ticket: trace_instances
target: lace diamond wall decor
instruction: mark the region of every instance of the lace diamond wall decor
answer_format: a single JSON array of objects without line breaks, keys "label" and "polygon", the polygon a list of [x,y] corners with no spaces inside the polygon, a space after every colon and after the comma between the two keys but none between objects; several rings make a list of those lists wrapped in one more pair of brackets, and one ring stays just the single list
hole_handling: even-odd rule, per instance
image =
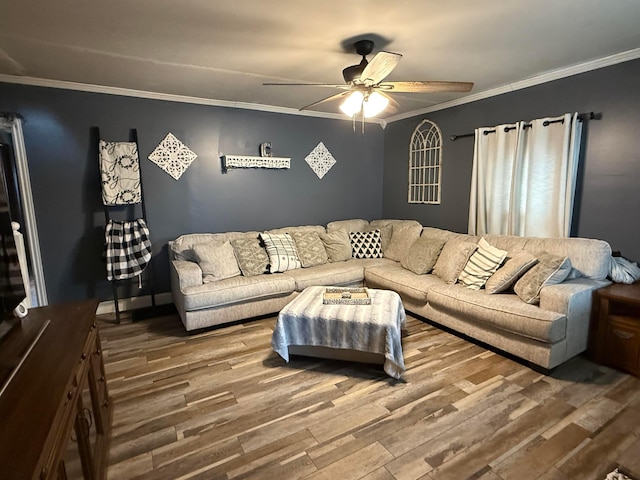
[{"label": "lace diamond wall decor", "polygon": [[336,162],[333,156],[321,141],[309,154],[305,159],[306,162],[321,180],[328,171],[329,171]]},{"label": "lace diamond wall decor", "polygon": [[147,158],[154,163],[177,181],[186,170],[198,156],[171,133],[169,133]]}]

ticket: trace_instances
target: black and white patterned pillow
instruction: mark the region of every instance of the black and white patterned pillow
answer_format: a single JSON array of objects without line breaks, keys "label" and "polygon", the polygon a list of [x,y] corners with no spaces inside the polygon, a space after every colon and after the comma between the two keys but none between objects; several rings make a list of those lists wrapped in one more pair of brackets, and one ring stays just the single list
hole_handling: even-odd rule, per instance
[{"label": "black and white patterned pillow", "polygon": [[352,258],[383,258],[383,254],[381,244],[381,234],[379,229],[367,232],[349,232],[352,251]]},{"label": "black and white patterned pillow", "polygon": [[259,235],[264,243],[267,254],[269,258],[269,272],[274,273],[283,272],[289,270],[297,269],[302,267],[293,238],[287,233],[278,234],[265,232]]}]

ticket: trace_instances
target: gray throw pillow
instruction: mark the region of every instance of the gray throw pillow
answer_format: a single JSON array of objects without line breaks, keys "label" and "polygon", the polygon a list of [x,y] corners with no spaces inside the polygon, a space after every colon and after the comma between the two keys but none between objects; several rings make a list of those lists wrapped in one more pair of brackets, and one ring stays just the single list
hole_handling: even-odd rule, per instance
[{"label": "gray throw pillow", "polygon": [[211,282],[241,275],[233,248],[229,242],[209,242],[207,243],[195,244],[192,248],[197,262],[202,270],[203,276],[203,283]]},{"label": "gray throw pillow", "polygon": [[447,283],[452,284],[456,283],[457,279],[469,259],[478,246],[474,243],[459,239],[451,239],[446,242],[438,259],[433,270],[433,274],[437,276]]},{"label": "gray throw pillow", "polygon": [[329,260],[325,247],[318,233],[316,232],[306,232],[302,233],[292,232],[291,235],[295,242],[297,249],[299,258],[303,267],[310,267],[327,263]]},{"label": "gray throw pillow", "polygon": [[434,267],[446,242],[445,240],[420,236],[410,248],[407,254],[401,261],[401,266],[406,269],[420,275],[429,273]]},{"label": "gray throw pillow", "polygon": [[341,229],[321,234],[319,235],[325,247],[330,262],[335,262],[349,260],[352,254],[349,234],[344,230]]},{"label": "gray throw pillow", "polygon": [[563,257],[554,255],[547,252],[541,252],[536,255],[539,262],[525,273],[516,283],[514,287],[514,291],[523,302],[530,304],[535,304],[539,303],[541,289],[545,286],[559,284],[567,278],[572,268],[569,257]]},{"label": "gray throw pillow", "polygon": [[507,290],[528,270],[535,265],[538,261],[536,257],[527,251],[522,250],[515,252],[509,252],[505,262],[487,281],[485,285],[486,292],[489,294],[494,294],[503,292]]},{"label": "gray throw pillow", "polygon": [[244,276],[254,276],[263,274],[268,272],[269,258],[265,249],[261,244],[258,236],[248,236],[229,241],[233,248],[239,268]]}]

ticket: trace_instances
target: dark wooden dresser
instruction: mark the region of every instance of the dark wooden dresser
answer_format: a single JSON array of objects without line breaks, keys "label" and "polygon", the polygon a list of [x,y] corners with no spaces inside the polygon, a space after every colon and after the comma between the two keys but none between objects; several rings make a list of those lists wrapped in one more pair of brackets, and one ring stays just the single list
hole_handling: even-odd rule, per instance
[{"label": "dark wooden dresser", "polygon": [[640,283],[632,284],[613,284],[595,291],[591,318],[588,351],[590,358],[595,362],[606,365],[640,376]]},{"label": "dark wooden dresser", "polygon": [[[97,301],[91,300],[31,309],[21,325],[4,338],[0,347],[0,365],[5,373],[28,346],[32,348],[8,383],[3,381],[4,387],[0,399],[0,476],[3,480],[16,479],[67,479],[67,459],[76,456],[70,463],[77,463],[77,476],[89,479],[101,479],[106,477],[107,461],[111,425],[112,405],[108,395],[96,316]],[[41,336],[34,344],[37,332]]]}]

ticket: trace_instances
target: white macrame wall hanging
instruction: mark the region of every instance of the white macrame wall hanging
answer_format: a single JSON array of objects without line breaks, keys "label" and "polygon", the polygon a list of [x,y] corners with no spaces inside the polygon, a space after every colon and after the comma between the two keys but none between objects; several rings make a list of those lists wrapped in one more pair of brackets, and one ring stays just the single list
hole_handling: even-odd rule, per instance
[{"label": "white macrame wall hanging", "polygon": [[322,141],[306,156],[305,161],[319,178],[322,179],[327,172],[331,169],[336,162],[335,158],[332,155],[323,143]]},{"label": "white macrame wall hanging", "polygon": [[153,162],[177,181],[186,170],[198,156],[171,133],[169,133],[162,141],[151,153],[147,158]]}]

